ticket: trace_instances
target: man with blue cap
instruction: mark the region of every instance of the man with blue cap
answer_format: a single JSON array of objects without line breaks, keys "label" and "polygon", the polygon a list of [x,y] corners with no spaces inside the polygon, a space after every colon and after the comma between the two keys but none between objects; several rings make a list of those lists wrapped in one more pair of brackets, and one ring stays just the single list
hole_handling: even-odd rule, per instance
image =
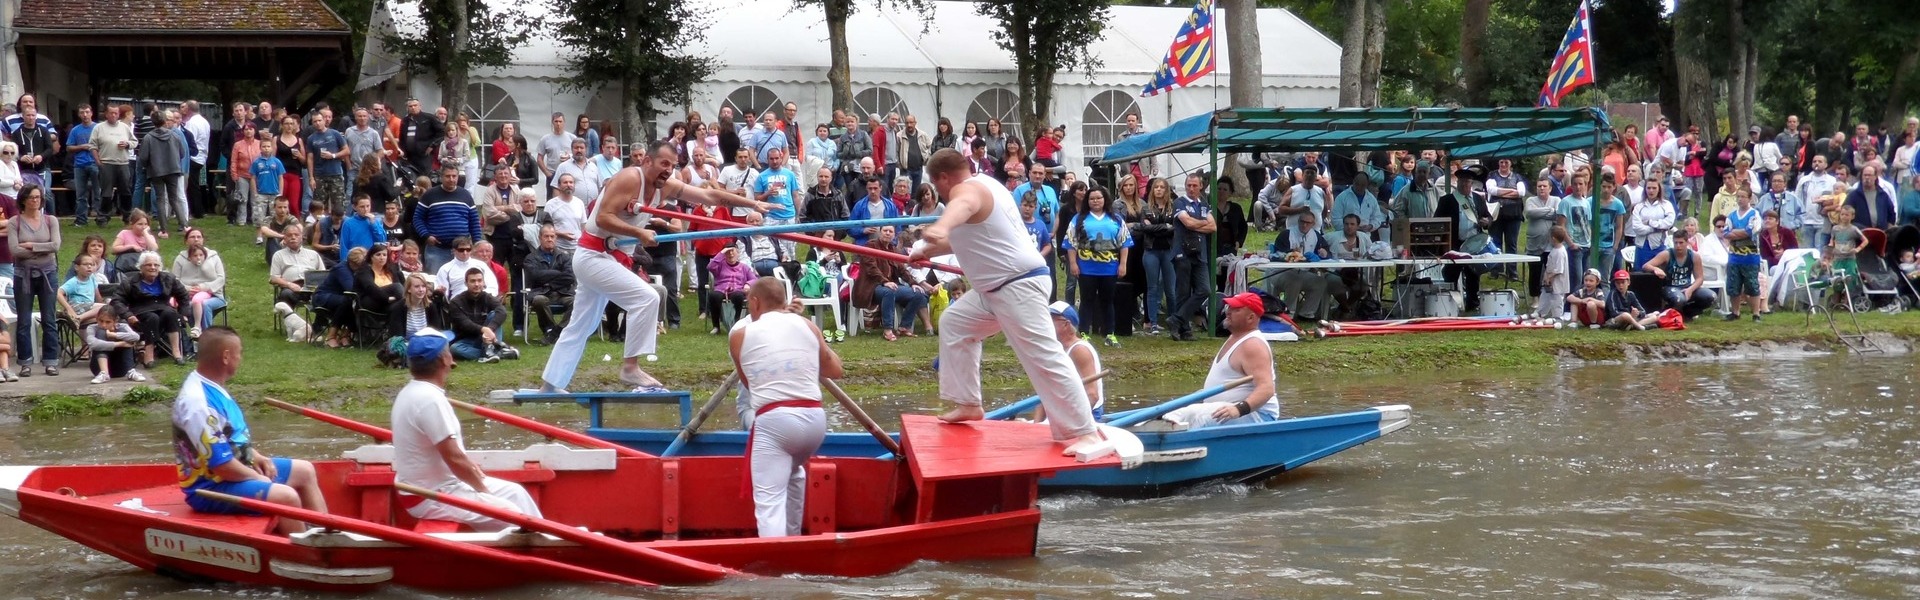
[{"label": "man with blue cap", "polygon": [[[464,451],[461,427],[445,392],[447,377],[456,366],[451,350],[452,335],[427,327],[408,340],[405,357],[413,379],[397,394],[391,415],[396,480],[444,494],[492,504],[538,518],[542,514],[530,495],[518,484],[486,476]],[[510,527],[508,523],[417,496],[400,494],[397,501],[416,519],[459,521],[479,531],[497,531]]]},{"label": "man with blue cap", "polygon": [[[1104,414],[1104,382],[1097,379],[1089,382],[1088,378],[1102,371],[1100,358],[1092,343],[1077,334],[1080,318],[1077,311],[1069,302],[1057,301],[1048,306],[1056,338],[1066,352],[1083,384],[1090,405],[1093,422],[1099,422]],[[1044,407],[1036,410],[1036,420],[1043,420],[1045,416]]]}]

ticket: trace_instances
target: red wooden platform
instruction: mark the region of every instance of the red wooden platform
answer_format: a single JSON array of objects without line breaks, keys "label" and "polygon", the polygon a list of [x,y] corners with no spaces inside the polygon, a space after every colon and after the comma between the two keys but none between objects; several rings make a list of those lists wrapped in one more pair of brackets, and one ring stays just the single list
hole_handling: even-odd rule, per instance
[{"label": "red wooden platform", "polygon": [[1049,426],[1037,423],[985,420],[951,424],[929,415],[902,415],[902,439],[916,480],[924,482],[1014,474],[1031,474],[1045,476],[1060,470],[1118,466],[1121,460],[1112,456],[1086,463],[1077,462],[1073,457],[1060,454],[1067,445],[1052,440]]}]

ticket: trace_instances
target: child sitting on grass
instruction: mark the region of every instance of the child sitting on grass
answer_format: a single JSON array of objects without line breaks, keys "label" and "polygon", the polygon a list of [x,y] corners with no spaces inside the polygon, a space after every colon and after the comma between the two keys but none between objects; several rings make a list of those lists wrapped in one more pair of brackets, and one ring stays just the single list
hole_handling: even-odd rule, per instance
[{"label": "child sitting on grass", "polygon": [[148,379],[134,367],[134,351],[142,346],[138,333],[125,323],[125,309],[110,308],[100,311],[94,324],[87,326],[85,333],[85,341],[90,351],[89,364],[95,376],[90,383],[97,384],[105,383],[113,377],[124,377],[133,382],[144,382]]},{"label": "child sitting on grass", "polygon": [[105,277],[98,272],[99,259],[91,255],[82,255],[75,261],[74,274],[60,288],[58,299],[63,314],[78,326],[84,326],[93,321],[106,304],[99,302],[99,285],[107,283]]}]

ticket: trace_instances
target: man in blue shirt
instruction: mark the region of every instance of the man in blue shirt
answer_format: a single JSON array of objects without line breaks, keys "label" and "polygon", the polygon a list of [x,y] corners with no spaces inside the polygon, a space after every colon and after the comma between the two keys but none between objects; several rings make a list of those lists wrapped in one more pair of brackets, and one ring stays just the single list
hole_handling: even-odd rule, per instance
[{"label": "man in blue shirt", "polygon": [[1058,190],[1046,184],[1049,174],[1048,169],[1043,165],[1034,164],[1028,171],[1029,179],[1015,188],[1012,193],[1015,199],[1022,198],[1029,189],[1036,192],[1038,197],[1037,218],[1051,230],[1055,225],[1055,218],[1059,211]]},{"label": "man in blue shirt", "polygon": [[345,136],[329,127],[323,114],[316,112],[313,118],[314,130],[307,137],[307,166],[313,178],[314,200],[323,203],[331,214],[342,214],[345,206],[345,174],[344,157],[349,154]]},{"label": "man in blue shirt", "polygon": [[[766,169],[760,172],[753,185],[755,199],[772,204],[774,208],[766,214],[764,222],[769,226],[795,223],[795,204],[793,196],[795,190],[801,189],[797,175],[785,166],[785,148],[775,148],[766,154]],[[784,256],[794,256],[794,241],[777,240]]]},{"label": "man in blue shirt", "polygon": [[[1035,192],[1037,201],[1036,217],[1050,231],[1054,231],[1056,217],[1059,213],[1059,205],[1058,190],[1048,185],[1047,180],[1050,173],[1044,165],[1033,163],[1028,170],[1029,179],[1015,188],[1012,193],[1016,201],[1024,197],[1029,190]],[[1056,265],[1058,255],[1054,252],[1045,252],[1043,255],[1050,272],[1060,272]],[[1058,298],[1057,294],[1050,294],[1050,300]]]},{"label": "man in blue shirt", "polygon": [[774,150],[784,150],[789,147],[790,143],[785,134],[775,123],[775,116],[771,110],[762,115],[762,127],[756,130],[752,138],[748,140],[747,146],[754,151],[759,165],[765,167],[770,164],[771,155]]},{"label": "man in blue shirt", "polygon": [[469,240],[483,239],[473,198],[469,190],[459,185],[461,169],[458,165],[446,165],[441,168],[441,186],[428,190],[419,201],[413,215],[413,224],[416,232],[425,239],[423,262],[427,272],[437,273],[442,265],[453,259],[452,250],[455,239],[463,237]]},{"label": "man in blue shirt", "polygon": [[[864,181],[867,195],[850,207],[849,220],[858,221],[883,218],[896,218],[900,216],[898,208],[889,197],[883,194],[880,181],[876,178],[868,178]],[[878,234],[878,227],[867,227],[859,229],[852,229],[847,232],[853,244],[864,246],[869,237]]]},{"label": "man in blue shirt", "polygon": [[1196,171],[1188,175],[1185,181],[1184,196],[1176,200],[1174,207],[1179,226],[1175,228],[1176,307],[1165,317],[1167,322],[1162,323],[1173,339],[1179,341],[1193,341],[1192,316],[1202,310],[1210,296],[1211,253],[1208,242],[1217,227],[1211,207],[1203,196],[1204,176]]},{"label": "man in blue shirt", "polygon": [[86,224],[90,212],[99,210],[98,222],[104,224],[107,219],[105,207],[96,207],[100,195],[99,184],[99,168],[93,149],[89,143],[94,126],[92,107],[84,104],[76,110],[79,122],[69,129],[65,142],[68,148],[73,151],[72,161],[73,171],[71,180],[76,203],[74,216],[76,228]]}]

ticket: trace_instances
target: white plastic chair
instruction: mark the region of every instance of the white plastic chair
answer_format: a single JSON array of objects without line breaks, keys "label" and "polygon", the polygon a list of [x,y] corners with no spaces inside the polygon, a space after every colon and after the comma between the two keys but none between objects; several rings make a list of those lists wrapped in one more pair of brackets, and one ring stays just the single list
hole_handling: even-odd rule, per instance
[{"label": "white plastic chair", "polygon": [[1702,267],[1704,280],[1701,287],[1705,289],[1714,290],[1716,294],[1716,306],[1722,312],[1729,312],[1731,308],[1731,301],[1727,293],[1727,275],[1728,269],[1725,264],[1717,264],[1707,261]]},{"label": "white plastic chair", "polygon": [[820,307],[825,307],[830,310],[840,330],[848,332],[848,336],[857,335],[857,325],[850,326],[842,314],[839,299],[842,284],[839,277],[829,277],[827,295],[820,298],[812,298],[800,297],[796,283],[791,280],[784,268],[776,267],[773,272],[776,279],[786,284],[790,292],[799,299],[803,309],[808,310],[816,326],[821,326],[821,312],[810,309]]}]

